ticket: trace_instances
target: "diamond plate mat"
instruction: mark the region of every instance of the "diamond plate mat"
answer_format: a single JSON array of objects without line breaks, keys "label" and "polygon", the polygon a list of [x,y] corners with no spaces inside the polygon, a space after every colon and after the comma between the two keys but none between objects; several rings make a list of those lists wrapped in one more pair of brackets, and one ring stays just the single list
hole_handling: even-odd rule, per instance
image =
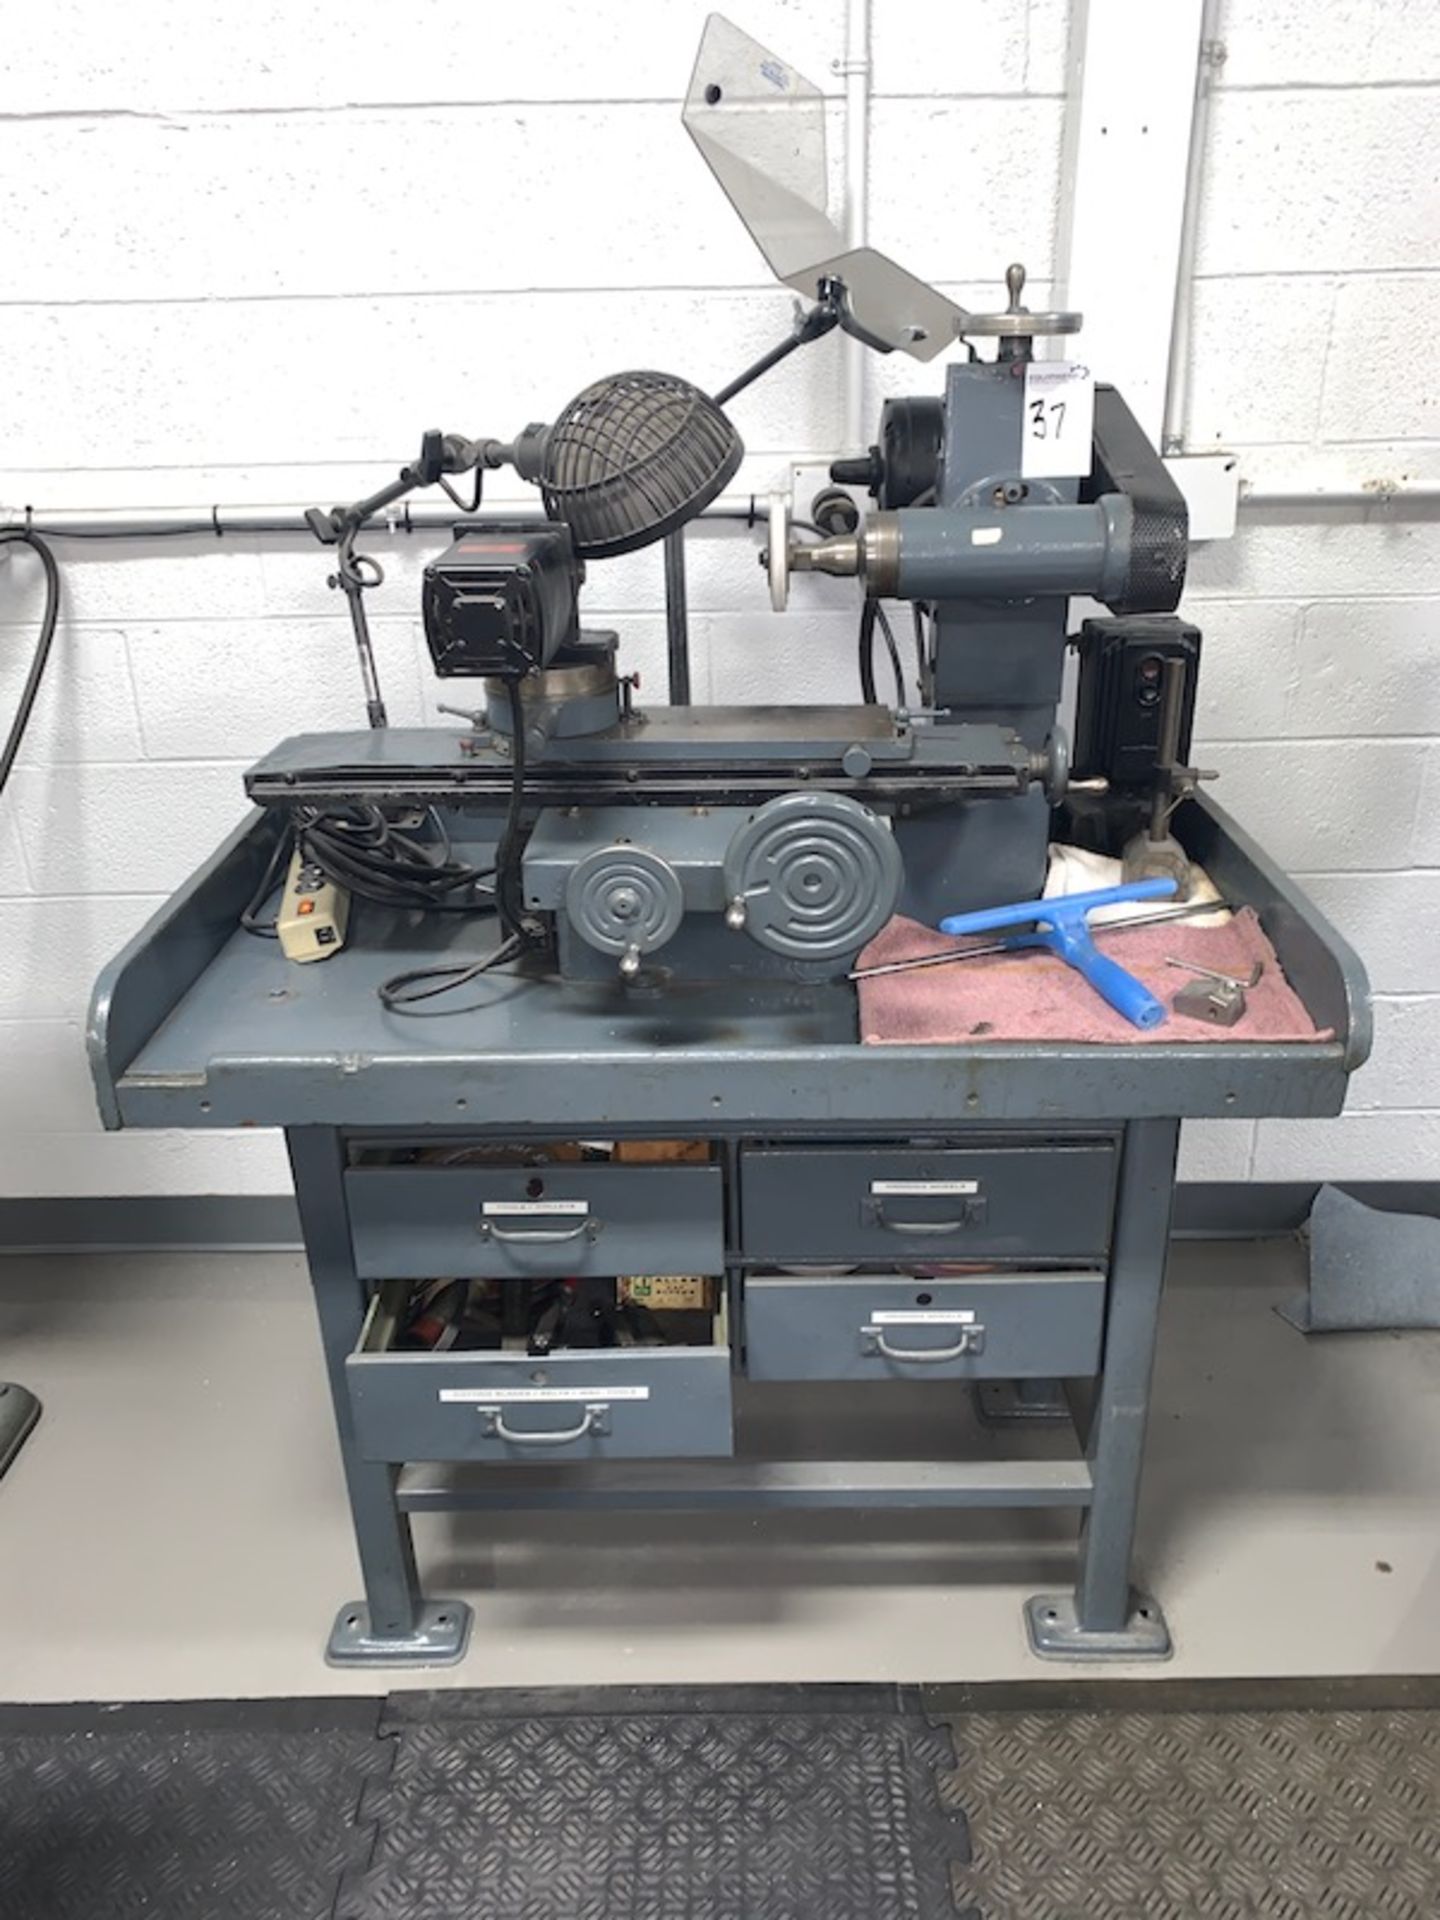
[{"label": "diamond plate mat", "polygon": [[938,1775],[953,1769],[949,1738],[925,1719],[916,1694],[876,1688],[626,1692],[393,1696],[383,1726],[398,1736],[395,1767],[385,1787],[365,1800],[380,1832],[372,1867],[347,1881],[336,1910],[339,1920],[727,1920],[955,1920],[950,1875],[968,1854],[963,1814],[942,1804]]},{"label": "diamond plate mat", "polygon": [[330,1920],[341,1876],[368,1859],[375,1833],[355,1823],[365,1782],[389,1768],[394,1746],[376,1738],[377,1701],[323,1704],[313,1713],[301,1702],[227,1703],[61,1709],[0,1709],[0,1914],[7,1920],[303,1920]]},{"label": "diamond plate mat", "polygon": [[962,1799],[970,1818],[974,1861],[956,1876],[956,1899],[991,1920],[1307,1920],[1430,1920],[1440,1914],[1440,1711],[1342,1710],[1202,1711],[1014,1711],[947,1714],[958,1765],[948,1793]]},{"label": "diamond plate mat", "polygon": [[1124,1682],[912,1690],[816,1687],[401,1694],[377,1700],[0,1709],[0,1917],[9,1920],[508,1920],[1064,1920],[1435,1920],[1440,1914],[1440,1682]]}]

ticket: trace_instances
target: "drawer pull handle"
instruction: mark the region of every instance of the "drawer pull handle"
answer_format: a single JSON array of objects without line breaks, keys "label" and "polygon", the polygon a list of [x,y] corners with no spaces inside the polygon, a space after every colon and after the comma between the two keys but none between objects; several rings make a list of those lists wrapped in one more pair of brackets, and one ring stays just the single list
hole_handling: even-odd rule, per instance
[{"label": "drawer pull handle", "polygon": [[590,1434],[606,1434],[609,1429],[609,1406],[602,1403],[587,1404],[581,1419],[574,1427],[562,1429],[516,1430],[507,1425],[502,1409],[494,1407],[480,1409],[485,1435],[515,1446],[543,1447],[560,1447],[578,1442]]},{"label": "drawer pull handle", "polygon": [[944,1347],[909,1348],[892,1346],[882,1329],[871,1326],[861,1327],[862,1351],[904,1364],[932,1364],[948,1362],[982,1352],[984,1345],[984,1327],[977,1324],[966,1328],[955,1343]]},{"label": "drawer pull handle", "polygon": [[958,1218],[939,1221],[917,1221],[893,1219],[887,1215],[883,1199],[872,1198],[866,1204],[871,1217],[878,1227],[903,1236],[939,1236],[952,1235],[980,1222],[984,1216],[984,1202],[973,1201],[966,1204]]},{"label": "drawer pull handle", "polygon": [[538,1245],[554,1245],[570,1243],[583,1239],[595,1240],[602,1223],[589,1217],[570,1227],[551,1229],[526,1229],[504,1228],[487,1219],[482,1219],[477,1226],[481,1237],[505,1244]]}]

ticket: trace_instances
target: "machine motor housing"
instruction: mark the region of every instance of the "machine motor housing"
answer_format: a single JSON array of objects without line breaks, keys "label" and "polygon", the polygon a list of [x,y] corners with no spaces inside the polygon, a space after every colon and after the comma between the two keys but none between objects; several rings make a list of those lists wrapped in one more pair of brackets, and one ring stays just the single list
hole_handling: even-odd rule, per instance
[{"label": "machine motor housing", "polygon": [[456,543],[424,569],[422,600],[424,628],[436,675],[517,679],[544,667],[560,649],[578,637],[577,594],[584,574],[567,526],[488,522],[458,527]]},{"label": "machine motor housing", "polygon": [[1166,662],[1178,657],[1186,664],[1178,751],[1181,761],[1189,759],[1201,641],[1200,629],[1170,614],[1085,619],[1076,642],[1079,658],[1073,773],[1078,777],[1104,776],[1117,789],[1153,786],[1160,752]]}]

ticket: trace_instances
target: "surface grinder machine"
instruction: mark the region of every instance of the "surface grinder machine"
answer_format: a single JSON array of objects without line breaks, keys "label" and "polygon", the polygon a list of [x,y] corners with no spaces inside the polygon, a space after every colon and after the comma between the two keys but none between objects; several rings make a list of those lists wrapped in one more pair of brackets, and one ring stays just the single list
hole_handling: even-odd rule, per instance
[{"label": "surface grinder machine", "polygon": [[[779,58],[712,15],[688,93],[684,123],[781,279],[803,296],[790,336],[717,395],[649,370],[598,379],[554,418],[505,440],[427,434],[418,460],[370,500],[308,516],[350,606],[370,726],[286,740],[247,774],[251,816],[101,977],[89,1042],[107,1125],[286,1128],[366,1591],[339,1611],[331,1660],[432,1664],[463,1655],[471,1609],[421,1592],[408,1516],[432,1510],[1069,1506],[1082,1517],[1076,1584],[1026,1605],[1034,1651],[1068,1658],[1164,1656],[1171,1644],[1161,1605],[1132,1578],[1131,1547],[1181,1118],[1334,1114],[1369,1043],[1366,985],[1354,957],[1291,883],[1208,797],[1188,761],[1201,636],[1178,615],[1188,550],[1184,500],[1118,392],[1060,353],[1079,315],[1029,311],[1018,266],[996,312],[966,312],[874,251],[848,249],[826,215],[822,95]],[[754,523],[756,607],[783,608],[799,573],[853,582],[859,699],[839,705],[689,705],[682,529],[707,511]],[[1242,987],[1187,1020],[1149,990],[1150,1030],[1103,983],[1023,946],[962,961],[932,930],[979,915],[1023,942],[1059,934],[1038,909],[1061,843],[1120,884],[1146,923],[1190,917],[1190,967],[1210,924],[1250,924],[1302,1026],[1247,1021]],[[870,451],[841,461],[798,519],[787,488],[735,502],[742,447],[724,404],[787,356],[834,330],[924,361],[952,348],[942,395],[887,400]],[[424,570],[423,621],[436,676],[477,683],[432,726],[388,727],[364,610],[379,570],[355,548],[412,487],[438,482],[458,501],[453,542]],[[638,705],[621,632],[584,624],[586,565],[664,542],[672,704]],[[1013,1025],[990,964],[1094,1001],[1109,1028]],[[872,1441],[886,1406],[935,1406],[953,1407],[953,1450],[917,1459]],[[869,981],[910,979],[943,1038],[861,1011]],[[484,509],[482,477],[505,466],[538,488],[538,510]],[[946,1030],[946,993],[963,978],[985,1017]],[[1068,645],[1079,659],[1071,747],[1061,717]],[[1115,927],[1105,968],[1117,974],[1139,932]],[[1106,608],[1070,632],[1072,597]]]}]

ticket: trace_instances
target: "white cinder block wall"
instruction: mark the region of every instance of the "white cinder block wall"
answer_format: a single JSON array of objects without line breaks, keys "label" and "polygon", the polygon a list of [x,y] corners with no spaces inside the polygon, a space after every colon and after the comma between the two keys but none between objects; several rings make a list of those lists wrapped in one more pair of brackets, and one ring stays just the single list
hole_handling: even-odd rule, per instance
[{"label": "white cinder block wall", "polygon": [[[343,13],[301,0],[47,0],[7,42],[0,101],[6,196],[0,350],[7,373],[0,501],[37,507],[329,501],[361,493],[412,452],[425,425],[507,435],[603,371],[654,363],[716,385],[781,334],[790,311],[679,128],[677,110],[706,8],[695,0],[453,6],[357,0]],[[68,603],[48,685],[0,817],[0,1195],[270,1191],[288,1184],[278,1142],[268,1135],[99,1135],[83,1057],[83,1016],[94,971],[240,815],[242,767],[283,733],[361,718],[348,637],[319,553],[297,540],[62,545]],[[1188,609],[1208,631],[1202,732],[1230,805],[1300,874],[1364,952],[1378,993],[1376,1054],[1341,1121],[1191,1128],[1184,1169],[1192,1178],[1424,1177],[1440,1163],[1440,525],[1375,513],[1246,518],[1237,540],[1195,553]],[[1199,258],[1190,441],[1233,448],[1257,484],[1440,475],[1436,155],[1440,11],[1424,0],[1228,0]],[[973,304],[1021,254],[1043,299],[1055,257],[1067,20],[1065,0],[875,0],[871,238]],[[854,607],[840,583],[812,583],[783,620],[765,613],[752,542],[708,533],[691,546],[696,698],[830,697],[852,674]],[[838,342],[802,354],[736,406],[756,486],[794,455],[833,453],[841,436]],[[435,702],[415,615],[423,541],[376,541],[389,575],[372,617],[392,716],[415,721]],[[659,550],[593,569],[590,609],[620,621],[651,698],[664,686]],[[741,23],[839,95],[844,0],[735,0]],[[39,598],[25,557],[0,563],[0,716],[17,694]],[[870,399],[938,380],[897,359],[868,367]],[[1124,273],[1124,208],[1117,208],[1115,272]]]}]

